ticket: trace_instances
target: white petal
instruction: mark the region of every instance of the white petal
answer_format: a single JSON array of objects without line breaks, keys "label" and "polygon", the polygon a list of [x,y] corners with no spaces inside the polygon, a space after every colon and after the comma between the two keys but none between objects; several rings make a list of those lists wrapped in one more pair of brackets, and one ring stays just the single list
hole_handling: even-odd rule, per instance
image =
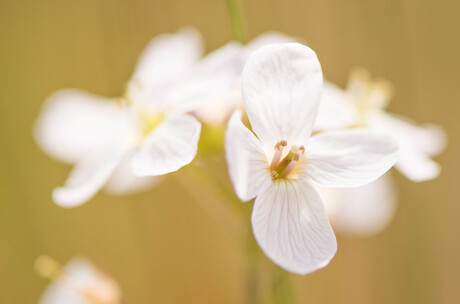
[{"label": "white petal", "polygon": [[161,175],[176,171],[193,160],[197,152],[197,144],[200,136],[201,124],[194,118],[186,114],[181,114],[168,117],[146,137],[142,145],[134,154],[132,164],[134,174],[140,176]]},{"label": "white petal", "polygon": [[[192,68],[187,71],[161,98],[162,108],[174,108],[175,111],[187,112],[205,107],[209,104],[224,102],[230,93],[231,95],[239,83],[241,72],[243,68],[242,47],[239,43],[231,42],[212,52],[200,61]],[[234,104],[239,100],[235,99]]]},{"label": "white petal", "polygon": [[398,145],[390,136],[365,130],[347,130],[343,131],[331,131],[322,133],[314,136],[310,139],[305,147],[305,159],[297,166],[300,166],[299,171],[301,176],[322,186],[339,188],[360,186],[371,182],[381,176],[393,166],[397,159],[397,155]]},{"label": "white petal", "polygon": [[144,176],[140,177],[135,175],[132,168],[132,158],[133,152],[130,152],[122,161],[115,170],[105,186],[104,189],[107,193],[114,195],[125,195],[147,190],[157,184],[161,179],[161,178],[154,176]]},{"label": "white petal", "polygon": [[176,34],[163,34],[156,37],[146,46],[139,58],[134,72],[131,78],[136,86],[139,86],[144,91],[149,91],[155,88],[166,84],[182,76],[183,73],[200,59],[203,53],[203,42],[200,34],[196,29],[189,27],[180,29]]},{"label": "white petal", "polygon": [[390,175],[387,173],[373,182],[363,186],[352,188],[325,188],[317,186],[315,187],[323,201],[328,215],[335,232],[348,235],[357,236],[368,236],[376,234],[380,232],[386,228],[392,219],[396,208],[396,192]]},{"label": "white petal", "polygon": [[417,182],[421,182],[430,180],[438,177],[441,172],[441,168],[439,164],[432,160],[429,156],[418,153],[412,153],[402,150],[398,158],[398,161],[395,166],[399,171],[412,181]]},{"label": "white petal", "polygon": [[315,122],[314,129],[319,131],[339,129],[351,126],[357,123],[358,115],[352,103],[350,103],[347,96],[343,90],[333,84],[328,82],[324,82],[321,98],[318,110],[318,114]]},{"label": "white petal", "polygon": [[299,145],[304,143],[311,133],[315,119],[322,86],[322,73],[320,65],[315,53],[310,48],[293,42],[292,44],[275,44],[263,47],[251,55],[244,69],[242,76],[242,88],[244,102],[252,128],[263,144],[266,152],[273,150],[274,145],[281,140],[287,140],[289,145]]},{"label": "white petal", "polygon": [[430,159],[430,156],[434,156],[440,153],[445,148],[447,140],[445,133],[440,127],[432,124],[421,125],[419,126],[406,118],[399,116],[381,113],[369,117],[369,125],[372,129],[392,136],[398,142],[400,151],[398,161],[396,167],[407,177],[412,180],[417,182],[429,180],[437,177],[440,172],[440,167],[437,163]]},{"label": "white petal", "polygon": [[191,113],[201,121],[214,126],[217,127],[223,126],[228,120],[234,111],[238,109],[242,110],[243,108],[241,92],[240,86],[238,86],[233,89],[226,92],[219,97],[209,101],[201,104],[201,105]]},{"label": "white petal", "polygon": [[439,126],[432,124],[419,125],[405,117],[401,116],[384,113],[376,114],[369,118],[369,126],[373,129],[386,133],[394,137],[400,145],[400,149],[405,150],[412,150],[417,153],[422,153],[431,156],[435,156],[442,152],[446,146],[447,140],[445,132]]},{"label": "white petal", "polygon": [[423,150],[430,156],[434,156],[438,155],[446,148],[448,139],[445,131],[440,126],[433,124],[427,123],[429,124],[424,124],[420,127],[424,130],[420,139],[418,139],[419,143],[423,146]]},{"label": "white petal", "polygon": [[36,141],[43,150],[52,157],[65,162],[73,163],[79,160],[109,138],[114,138],[120,135],[120,128],[127,125],[126,116],[120,109],[115,106],[111,99],[93,95],[83,91],[67,89],[59,91],[53,94],[47,99],[35,124],[34,133]]},{"label": "white petal", "polygon": [[53,199],[57,205],[68,208],[78,206],[84,203],[90,199],[102,188],[125,155],[128,147],[120,144],[108,144],[94,151],[86,157],[79,161],[73,169],[63,187],[56,188],[53,192]]},{"label": "white petal", "polygon": [[319,269],[327,265],[333,257],[337,248],[336,240],[330,225],[322,202],[314,188],[304,181],[291,181],[279,180],[265,191],[257,196],[252,214],[252,226],[257,241],[266,255],[281,267],[289,271],[300,274],[306,274]]},{"label": "white petal", "polygon": [[267,188],[271,183],[271,178],[269,166],[260,142],[241,122],[241,111],[237,110],[230,119],[227,127],[225,144],[227,163],[230,177],[236,193],[240,200],[247,201],[253,198],[259,193]]}]

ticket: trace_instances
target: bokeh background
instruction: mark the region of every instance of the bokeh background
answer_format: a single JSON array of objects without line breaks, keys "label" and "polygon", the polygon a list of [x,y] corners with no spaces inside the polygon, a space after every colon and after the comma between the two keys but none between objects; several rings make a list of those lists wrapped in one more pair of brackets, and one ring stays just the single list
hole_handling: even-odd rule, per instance
[{"label": "bokeh background", "polygon": [[[63,262],[76,254],[87,256],[113,276],[123,288],[125,303],[239,303],[244,301],[245,253],[219,228],[212,213],[190,194],[174,173],[165,178],[161,186],[133,196],[116,197],[100,194],[80,208],[65,211],[51,202],[51,189],[65,180],[70,168],[47,157],[35,144],[32,137],[33,123],[46,96],[57,89],[74,87],[109,96],[119,95],[131,72],[138,54],[151,38],[162,32],[172,32],[185,24],[199,28],[206,40],[207,50],[212,50],[232,39],[225,0],[165,0],[137,1],[105,0],[56,1],[0,0],[0,303],[35,303],[48,282],[34,274],[33,263],[38,255],[46,253]],[[344,86],[351,67],[364,66],[375,75],[389,79],[396,86],[396,94],[390,106],[391,111],[411,117],[420,122],[433,122],[442,125],[449,134],[449,147],[438,159],[443,168],[442,175],[436,180],[419,184],[412,183],[394,171],[401,199],[393,223],[381,234],[368,238],[338,237],[339,252],[328,267],[308,276],[291,275],[297,303],[456,303],[460,297],[460,188],[458,183],[460,140],[460,62],[458,58],[460,42],[460,2],[455,0],[393,0],[383,1],[349,0],[306,1],[296,0],[241,0],[248,39],[268,30],[278,30],[288,34],[303,37],[318,54],[327,79]]]}]

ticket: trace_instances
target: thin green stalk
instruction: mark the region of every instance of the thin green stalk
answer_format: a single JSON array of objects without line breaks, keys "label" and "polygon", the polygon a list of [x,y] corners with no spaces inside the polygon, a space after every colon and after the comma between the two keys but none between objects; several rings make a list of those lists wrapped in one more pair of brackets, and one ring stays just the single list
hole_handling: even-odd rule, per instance
[{"label": "thin green stalk", "polygon": [[245,43],[244,34],[244,30],[243,23],[238,5],[237,0],[227,0],[227,7],[229,15],[231,26],[232,27],[233,39],[243,44]]},{"label": "thin green stalk", "polygon": [[245,246],[246,251],[245,252],[246,256],[245,256],[247,264],[246,269],[246,296],[245,303],[250,304],[261,304],[266,303],[267,295],[262,294],[267,291],[263,289],[263,278],[264,272],[262,266],[263,266],[262,259],[262,254],[255,241],[251,233],[250,233],[247,238]]},{"label": "thin green stalk", "polygon": [[294,302],[290,278],[290,274],[276,266],[273,266],[272,268],[271,281],[272,279],[271,285],[272,299],[274,304],[293,304]]},{"label": "thin green stalk", "polygon": [[[227,208],[230,208],[232,212],[237,214],[241,220],[246,221],[247,211],[246,206],[239,201],[234,192],[233,188],[230,184],[223,182],[221,178],[211,172],[212,170],[207,169],[202,165],[198,165],[190,164],[186,169],[188,173],[192,174],[194,179],[199,182],[211,191],[214,195],[218,196],[221,201],[227,205]],[[207,166],[212,166],[215,164],[209,164],[208,162]]]},{"label": "thin green stalk", "polygon": [[223,230],[228,233],[231,240],[239,244],[241,244],[246,237],[245,222],[234,209],[230,208],[231,205],[227,198],[221,194],[206,177],[195,170],[189,170],[184,170],[179,174],[177,176],[177,181],[181,183],[183,187],[187,190],[197,203],[201,205],[204,211],[208,213],[212,219],[214,219]]}]

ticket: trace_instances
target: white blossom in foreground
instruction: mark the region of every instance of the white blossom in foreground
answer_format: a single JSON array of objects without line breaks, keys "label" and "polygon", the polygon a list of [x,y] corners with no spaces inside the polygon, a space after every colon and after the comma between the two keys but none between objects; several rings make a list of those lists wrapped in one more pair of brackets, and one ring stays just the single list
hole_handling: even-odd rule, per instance
[{"label": "white blossom in foreground", "polygon": [[315,187],[324,203],[328,217],[335,232],[344,235],[360,237],[364,237],[374,235],[379,233],[387,227],[391,221],[395,212],[397,204],[397,194],[390,173],[386,173],[385,175],[366,185],[358,187],[348,188],[327,188],[316,186]]},{"label": "white blossom in foreground", "polygon": [[358,68],[351,75],[347,89],[343,90],[330,83],[325,83],[318,114],[318,120],[314,129],[319,131],[355,127],[367,128],[371,130],[391,135],[399,143],[399,157],[395,167],[409,179],[416,182],[429,180],[437,177],[440,172],[440,166],[430,158],[441,153],[446,144],[446,136],[440,127],[432,124],[418,125],[407,118],[388,113],[385,110],[392,95],[392,86],[384,80],[372,80],[368,72]]},{"label": "white blossom in foreground", "polygon": [[43,304],[121,304],[121,291],[119,285],[109,276],[97,268],[89,261],[83,258],[74,258],[69,261],[65,267],[61,268],[50,257],[42,256],[36,262],[37,271],[42,275],[47,276],[52,281],[42,295],[38,303]]},{"label": "white blossom in foreground", "polygon": [[203,102],[207,102],[222,91],[234,86],[238,71],[233,68],[235,62],[239,60],[240,46],[235,43],[231,43],[202,59],[202,41],[198,32],[190,28],[186,28],[175,34],[166,34],[158,36],[149,43],[141,55],[123,96],[119,98],[108,98],[96,96],[80,90],[62,90],[50,96],[43,108],[35,127],[35,138],[44,151],[58,159],[75,165],[64,186],[54,189],[53,198],[58,205],[65,207],[75,207],[89,200],[103,187],[109,192],[116,194],[130,193],[144,189],[155,183],[158,176],[173,172],[192,161],[196,155],[201,126],[197,120],[187,113]]},{"label": "white blossom in foreground", "polygon": [[240,120],[241,114],[237,111],[229,121],[226,137],[226,153],[230,177],[238,197],[244,202],[256,197],[252,214],[252,225],[255,238],[266,255],[282,268],[295,273],[306,274],[326,266],[335,254],[337,245],[323,205],[312,183],[327,187],[355,187],[371,182],[387,171],[396,161],[397,144],[390,137],[363,130],[325,132],[311,137],[322,87],[322,71],[315,53],[309,47],[294,43],[269,45],[253,53],[245,66],[242,77],[242,91],[244,104],[254,134]]}]

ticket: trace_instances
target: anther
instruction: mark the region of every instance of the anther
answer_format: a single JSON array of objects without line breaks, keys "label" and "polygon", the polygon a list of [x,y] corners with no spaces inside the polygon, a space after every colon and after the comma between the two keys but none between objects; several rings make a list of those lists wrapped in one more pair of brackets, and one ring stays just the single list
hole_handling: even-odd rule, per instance
[{"label": "anther", "polygon": [[369,105],[373,108],[381,109],[385,108],[388,104],[393,94],[394,90],[393,85],[388,81],[381,79],[377,79],[379,80],[374,81],[371,86],[371,90],[368,97],[369,101]]},{"label": "anther", "polygon": [[300,146],[299,149],[302,155],[305,153],[305,149],[304,146]]}]

